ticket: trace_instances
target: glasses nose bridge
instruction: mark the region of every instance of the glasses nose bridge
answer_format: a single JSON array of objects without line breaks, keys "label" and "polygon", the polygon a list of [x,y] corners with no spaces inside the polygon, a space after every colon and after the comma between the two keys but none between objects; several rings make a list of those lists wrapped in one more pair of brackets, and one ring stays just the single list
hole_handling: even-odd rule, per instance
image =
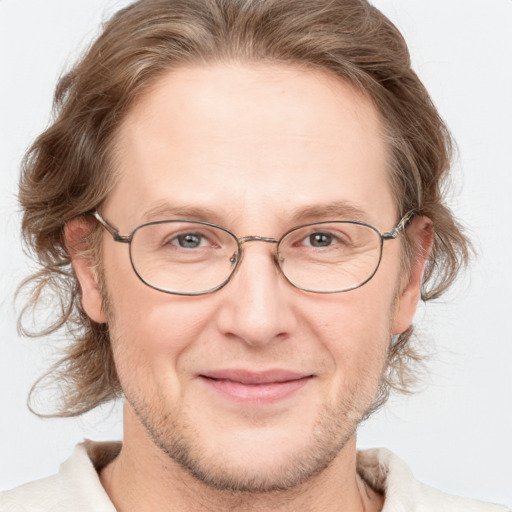
[{"label": "glasses nose bridge", "polygon": [[275,238],[258,236],[246,236],[237,239],[240,246],[248,242],[259,241],[259,242],[270,243],[279,244],[280,240]]},{"label": "glasses nose bridge", "polygon": [[238,244],[240,249],[240,256],[244,255],[243,254],[243,247],[245,243],[252,242],[261,242],[271,244],[275,244],[275,250],[274,248],[273,258],[274,262],[278,268],[280,268],[277,255],[277,248],[281,240],[276,238],[259,236],[246,236],[237,239]]}]

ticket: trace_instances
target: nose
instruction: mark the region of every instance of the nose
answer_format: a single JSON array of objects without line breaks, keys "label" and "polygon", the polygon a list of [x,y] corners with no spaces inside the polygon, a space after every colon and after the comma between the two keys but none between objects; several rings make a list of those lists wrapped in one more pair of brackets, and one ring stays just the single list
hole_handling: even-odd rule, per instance
[{"label": "nose", "polygon": [[224,335],[242,340],[248,345],[255,347],[262,346],[287,338],[292,334],[296,321],[292,304],[293,294],[298,292],[282,276],[274,260],[275,243],[249,243],[244,245],[242,260],[227,286],[218,292],[222,296],[220,310],[218,316],[218,327]]}]

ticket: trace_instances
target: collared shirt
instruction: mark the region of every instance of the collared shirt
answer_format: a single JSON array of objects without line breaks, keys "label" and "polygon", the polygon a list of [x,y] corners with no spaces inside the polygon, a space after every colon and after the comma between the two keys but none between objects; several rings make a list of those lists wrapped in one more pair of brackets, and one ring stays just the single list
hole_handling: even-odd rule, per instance
[{"label": "collared shirt", "polygon": [[[101,484],[97,471],[103,467],[119,453],[121,446],[119,442],[105,443],[87,441],[76,447],[71,457],[61,465],[60,471],[56,475],[26,484],[9,491],[0,492],[0,512],[117,512]],[[385,503],[382,512],[512,512],[511,508],[449,495],[416,481],[406,464],[388,450],[380,448],[357,452],[357,469],[362,478],[372,487],[385,495]]]}]

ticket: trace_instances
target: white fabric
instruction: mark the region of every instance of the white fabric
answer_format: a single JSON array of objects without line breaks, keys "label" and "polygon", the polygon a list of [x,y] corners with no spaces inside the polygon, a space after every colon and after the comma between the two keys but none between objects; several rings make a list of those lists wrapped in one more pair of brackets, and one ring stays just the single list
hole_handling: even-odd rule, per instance
[{"label": "white fabric", "polygon": [[[120,449],[120,443],[95,443],[88,441],[76,447],[72,455],[61,467],[59,473],[53,476],[23,485],[10,491],[0,492],[0,512],[116,512],[100,482],[97,471],[117,455]],[[382,512],[512,512],[509,508],[453,496],[446,494],[415,481],[410,470],[405,463],[386,449],[374,449],[358,452],[358,472],[371,486],[386,494],[385,503]]]}]

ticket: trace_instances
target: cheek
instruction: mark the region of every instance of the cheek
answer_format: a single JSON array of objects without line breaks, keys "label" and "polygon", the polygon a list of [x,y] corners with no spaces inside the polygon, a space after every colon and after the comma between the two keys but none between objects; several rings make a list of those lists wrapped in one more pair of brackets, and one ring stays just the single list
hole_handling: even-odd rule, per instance
[{"label": "cheek", "polygon": [[135,294],[125,293],[113,300],[115,307],[113,311],[113,327],[118,343],[129,344],[132,349],[138,352],[140,357],[156,364],[165,360],[177,360],[181,354],[188,349],[203,331],[209,316],[207,308],[203,307],[199,309],[182,297],[172,296],[148,289]]},{"label": "cheek", "polygon": [[[194,298],[184,297],[168,294],[155,290],[143,283],[137,276],[130,263],[128,251],[113,251],[105,253],[105,279],[109,297],[110,311],[118,339],[129,339],[147,353],[168,349],[179,349],[180,344],[184,343],[193,331],[200,328],[200,318],[194,305]],[[171,338],[175,343],[170,343]]]},{"label": "cheek", "polygon": [[201,316],[194,315],[195,309],[182,303],[174,303],[165,296],[153,298],[146,294],[133,302],[127,293],[116,305],[111,327],[114,357],[121,386],[126,397],[130,403],[139,405],[152,403],[158,410],[167,410],[169,404],[176,404],[183,400],[189,378],[190,354],[194,352],[194,348],[204,329],[204,308]]},{"label": "cheek", "polygon": [[155,386],[170,389],[179,389],[175,382],[180,379],[180,364],[184,353],[191,348],[205,328],[209,317],[213,315],[205,300],[199,297],[183,297],[167,294],[154,290],[141,282],[135,274],[129,262],[120,257],[116,259],[106,257],[105,262],[105,278],[110,306],[108,320],[116,365],[123,389],[133,387],[135,382],[141,387]]},{"label": "cheek", "polygon": [[384,363],[389,345],[395,298],[395,282],[387,279],[376,280],[369,282],[361,288],[337,295],[313,297],[306,310],[310,312],[309,326],[315,326],[315,337],[323,343],[325,351],[330,355],[331,363],[342,379],[354,380],[354,374],[365,372],[379,373]]}]

